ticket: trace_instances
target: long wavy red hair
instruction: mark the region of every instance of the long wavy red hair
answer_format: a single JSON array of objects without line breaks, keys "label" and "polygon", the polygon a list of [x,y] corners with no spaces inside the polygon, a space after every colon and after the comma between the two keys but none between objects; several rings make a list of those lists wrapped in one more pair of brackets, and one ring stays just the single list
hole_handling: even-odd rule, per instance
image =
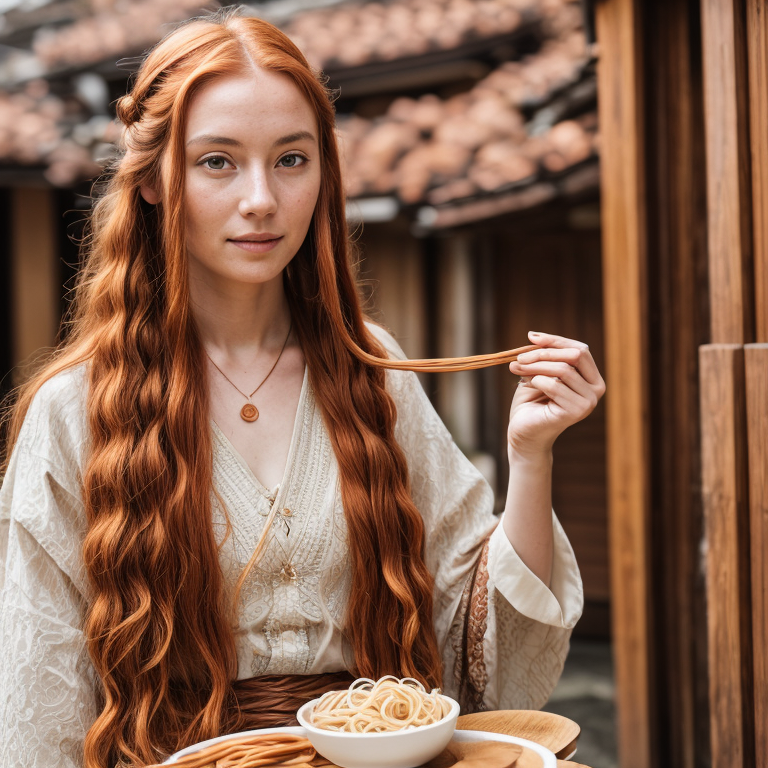
[{"label": "long wavy red hair", "polygon": [[[376,677],[386,673],[418,677],[431,686],[441,683],[441,663],[432,623],[432,580],[423,560],[424,524],[410,496],[406,460],[394,437],[396,409],[385,388],[384,370],[369,363],[386,354],[366,328],[349,259],[349,249],[331,98],[298,49],[274,26],[231,9],[184,23],[151,50],[136,76],[131,91],[117,102],[117,114],[126,125],[127,152],[108,174],[105,191],[94,207],[84,245],[85,265],[77,285],[69,336],[47,365],[21,389],[10,421],[6,458],[10,453],[29,405],[42,383],[60,372],[86,362],[88,373],[87,417],[91,441],[82,481],[88,528],[82,552],[92,592],[84,628],[92,661],[100,678],[103,707],[85,740],[85,768],[105,768],[120,762],[149,764],[186,744],[218,735],[231,701],[231,685],[237,674],[232,625],[211,522],[212,446],[206,414],[209,407],[202,348],[189,303],[184,224],[184,131],[189,101],[211,79],[245,71],[254,65],[286,74],[298,86],[317,115],[322,167],[321,189],[309,235],[283,276],[293,321],[338,462],[353,574],[346,633],[354,652],[355,674]],[[149,206],[139,194],[142,184],[162,190],[158,206]]]}]

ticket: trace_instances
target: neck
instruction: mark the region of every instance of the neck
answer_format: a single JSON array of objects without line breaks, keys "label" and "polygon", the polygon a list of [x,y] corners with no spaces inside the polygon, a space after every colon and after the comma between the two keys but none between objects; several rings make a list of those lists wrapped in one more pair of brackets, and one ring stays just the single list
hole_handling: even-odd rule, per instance
[{"label": "neck", "polygon": [[282,273],[268,282],[252,284],[241,283],[225,284],[190,277],[190,305],[197,324],[203,345],[208,352],[218,351],[226,357],[251,356],[262,348],[282,345],[290,324],[290,312],[283,286]]}]

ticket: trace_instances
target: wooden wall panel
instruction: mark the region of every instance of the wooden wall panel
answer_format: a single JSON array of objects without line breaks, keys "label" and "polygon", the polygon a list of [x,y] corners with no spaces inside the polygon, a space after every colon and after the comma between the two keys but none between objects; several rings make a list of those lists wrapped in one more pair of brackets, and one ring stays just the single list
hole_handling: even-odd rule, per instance
[{"label": "wooden wall panel", "polygon": [[754,340],[754,321],[750,177],[749,128],[744,9],[743,0],[701,0],[703,50],[709,239],[709,256],[711,311],[711,342],[716,343],[746,343]]},{"label": "wooden wall panel", "polygon": [[[600,368],[604,370],[600,243],[599,230],[573,230],[567,227],[564,209],[556,209],[535,226],[531,220],[484,224],[481,232],[470,230],[439,240],[434,254],[436,278],[426,283],[421,276],[419,242],[406,232],[393,233],[382,226],[367,224],[359,243],[363,259],[360,272],[372,291],[372,314],[391,328],[409,356],[466,353],[512,348],[526,343],[527,330],[547,330],[587,341]],[[609,580],[606,505],[605,407],[602,401],[590,418],[571,428],[556,441],[553,503],[573,545],[582,573],[586,599],[602,604],[601,620],[609,599]],[[496,413],[496,420],[479,430],[483,442],[479,447],[496,457],[499,483],[496,492],[503,507],[508,472],[505,425],[517,380],[504,365],[487,371],[469,372],[478,388],[464,403],[479,400],[481,391],[495,399],[492,404],[484,403],[481,416]],[[475,280],[486,286],[476,300],[477,341],[450,331],[458,316],[455,279],[459,273],[450,266],[462,249],[469,250]],[[446,423],[456,429],[450,408],[458,374],[436,376],[427,383]],[[427,350],[426,307],[435,304],[437,311],[436,349]],[[472,324],[464,320],[458,329],[465,335]],[[606,622],[600,621],[591,633],[599,634]],[[459,341],[464,346],[459,349],[448,348]],[[459,428],[454,435],[461,440],[462,432]]]},{"label": "wooden wall panel", "polygon": [[[569,230],[554,212],[549,218],[548,231],[535,231],[524,234],[511,228],[494,236],[496,259],[494,273],[497,349],[512,348],[524,344],[528,330],[549,331],[588,342],[599,368],[604,371],[599,232]],[[586,601],[609,602],[609,581],[606,494],[605,404],[603,400],[591,417],[568,429],[554,444],[553,505],[573,546],[581,570]],[[506,419],[518,379],[501,366],[494,370],[500,418]],[[500,441],[495,452],[499,455],[501,487],[507,482],[505,434],[497,425],[495,432]]]},{"label": "wooden wall panel", "polygon": [[366,299],[365,307],[375,319],[384,323],[393,333],[408,356],[412,358],[427,357],[426,342],[427,324],[424,298],[425,290],[422,254],[419,242],[411,236],[406,227],[394,222],[385,225],[377,224],[365,224],[357,241],[361,259],[359,269],[364,295]]},{"label": "wooden wall panel", "polygon": [[745,388],[743,346],[736,344],[711,344],[700,348],[703,498],[707,548],[706,554],[712,765],[733,768],[751,768],[754,764],[750,580],[749,550]]},{"label": "wooden wall panel", "polygon": [[756,342],[768,342],[768,104],[768,7],[764,0],[747,0],[747,38],[749,69],[749,88],[750,140],[752,163],[752,201],[754,252],[754,277],[756,320]]},{"label": "wooden wall panel", "polygon": [[768,344],[754,344],[745,346],[746,408],[748,447],[751,563],[752,622],[753,626],[754,669],[755,751],[757,768],[766,768],[768,764],[768,514]]},{"label": "wooden wall panel", "polygon": [[652,689],[653,651],[651,642],[650,495],[649,459],[647,262],[644,164],[644,118],[640,3],[635,0],[605,0],[596,4],[596,31],[601,54],[598,65],[599,113],[601,140],[604,317],[606,345],[609,523],[613,629],[620,763],[623,768],[649,768],[654,765],[655,735],[651,712],[654,693]]}]

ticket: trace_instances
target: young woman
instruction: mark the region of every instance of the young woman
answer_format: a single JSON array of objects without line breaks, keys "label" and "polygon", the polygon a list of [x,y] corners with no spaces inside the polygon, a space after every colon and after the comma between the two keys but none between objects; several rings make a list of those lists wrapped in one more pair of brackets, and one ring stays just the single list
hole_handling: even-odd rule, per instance
[{"label": "young woman", "polygon": [[527,381],[514,396],[508,429],[510,484],[503,520],[497,527],[490,489],[454,444],[411,372],[383,369],[404,357],[389,333],[363,320],[352,274],[331,102],[302,55],[278,29],[234,9],[183,24],[151,51],[117,113],[126,126],[124,154],[94,210],[70,333],[47,367],[23,388],[12,413],[0,505],[1,613],[0,766],[145,766],[190,743],[229,731],[289,722],[300,702],[357,676],[408,675],[442,687],[468,709],[538,707],[545,701],[560,672],[582,603],[581,584],[571,549],[550,508],[551,447],[559,432],[590,413],[605,387],[585,344],[546,334],[530,334],[536,347],[510,367]]}]

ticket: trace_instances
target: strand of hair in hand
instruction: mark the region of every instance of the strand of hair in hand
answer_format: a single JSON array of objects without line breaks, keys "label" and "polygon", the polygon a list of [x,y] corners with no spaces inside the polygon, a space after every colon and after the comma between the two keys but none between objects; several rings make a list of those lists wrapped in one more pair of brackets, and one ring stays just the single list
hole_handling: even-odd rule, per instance
[{"label": "strand of hair in hand", "polygon": [[494,353],[465,357],[401,360],[377,357],[369,354],[357,347],[352,351],[360,360],[370,365],[390,369],[411,371],[425,373],[455,372],[480,369],[497,365],[508,364],[516,360],[519,355],[540,348],[535,345],[527,345],[515,349]]}]

